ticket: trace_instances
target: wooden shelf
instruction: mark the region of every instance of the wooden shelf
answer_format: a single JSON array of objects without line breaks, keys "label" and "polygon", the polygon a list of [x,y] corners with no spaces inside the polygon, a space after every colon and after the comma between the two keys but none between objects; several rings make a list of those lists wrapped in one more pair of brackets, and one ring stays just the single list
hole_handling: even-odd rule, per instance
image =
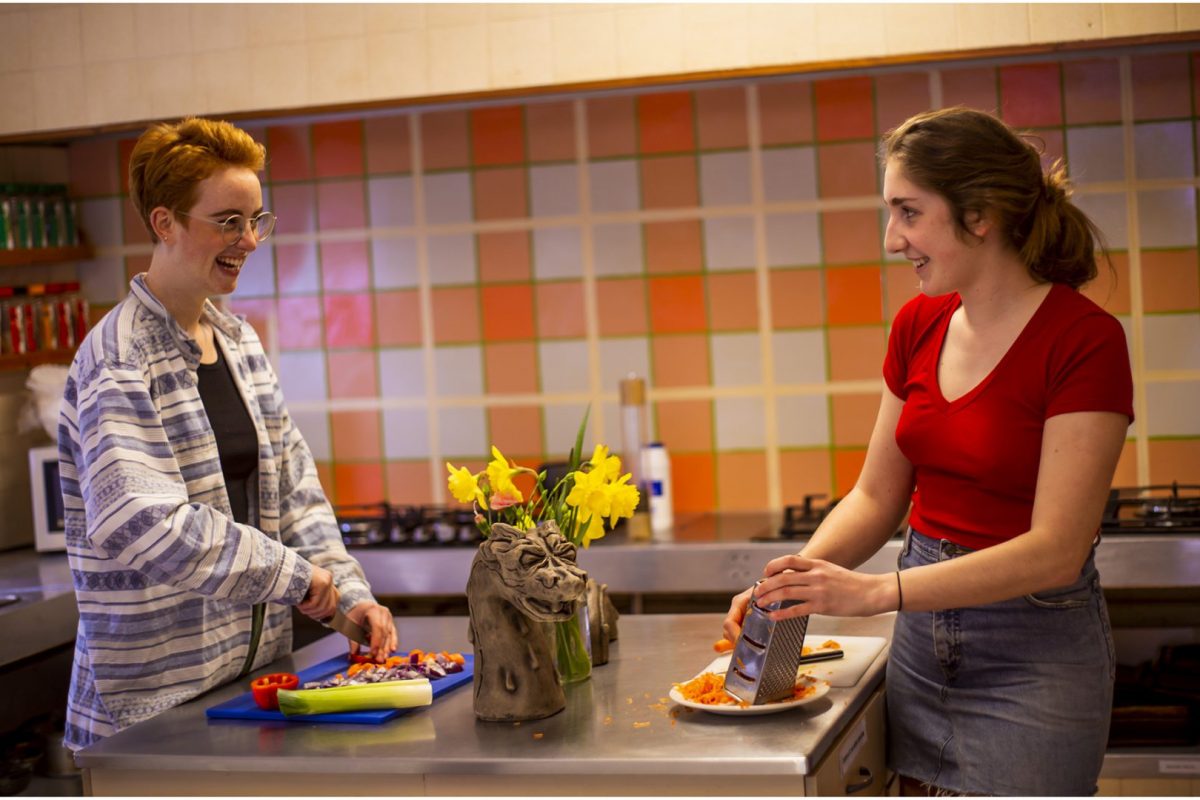
[{"label": "wooden shelf", "polygon": [[79,246],[26,249],[10,250],[0,250],[0,267],[58,263],[91,259],[94,253],[91,247],[86,245]]},{"label": "wooden shelf", "polygon": [[10,354],[0,355],[0,372],[8,372],[28,369],[43,364],[58,364],[69,365],[73,359],[75,353],[75,349],[59,349],[61,350],[41,351],[24,354]]}]

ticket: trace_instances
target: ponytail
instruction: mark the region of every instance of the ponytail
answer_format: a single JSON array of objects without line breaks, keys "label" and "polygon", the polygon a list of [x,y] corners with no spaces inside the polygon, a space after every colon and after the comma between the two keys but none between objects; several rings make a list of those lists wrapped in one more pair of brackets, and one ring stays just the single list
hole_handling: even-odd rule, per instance
[{"label": "ponytail", "polygon": [[1018,226],[1012,233],[1014,242],[1019,248],[1021,258],[1034,276],[1044,281],[1062,283],[1077,289],[1095,278],[1098,274],[1095,251],[1098,245],[1108,258],[1102,235],[1091,219],[1070,200],[1070,188],[1063,162],[1059,158],[1044,177],[1042,193],[1036,198],[1027,226]]}]

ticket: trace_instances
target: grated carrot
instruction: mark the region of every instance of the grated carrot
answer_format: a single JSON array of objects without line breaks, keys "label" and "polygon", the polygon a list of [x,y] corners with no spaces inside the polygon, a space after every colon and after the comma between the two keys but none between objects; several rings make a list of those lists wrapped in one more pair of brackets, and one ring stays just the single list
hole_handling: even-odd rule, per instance
[{"label": "grated carrot", "polygon": [[674,685],[675,687],[686,700],[706,705],[732,705],[738,702],[724,691],[724,676],[715,673],[705,672],[684,683]]}]

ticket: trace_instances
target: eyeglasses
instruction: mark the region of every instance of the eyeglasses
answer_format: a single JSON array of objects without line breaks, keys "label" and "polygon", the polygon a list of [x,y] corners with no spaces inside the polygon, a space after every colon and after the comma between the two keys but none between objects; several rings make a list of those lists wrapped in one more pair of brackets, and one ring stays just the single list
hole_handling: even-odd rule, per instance
[{"label": "eyeglasses", "polygon": [[177,212],[182,215],[214,225],[220,228],[224,241],[227,245],[233,245],[246,235],[247,231],[252,228],[256,240],[260,242],[268,238],[273,231],[276,223],[276,215],[271,212],[262,212],[253,218],[247,218],[240,214],[235,214],[221,221],[212,220],[205,217],[189,214],[185,212]]}]

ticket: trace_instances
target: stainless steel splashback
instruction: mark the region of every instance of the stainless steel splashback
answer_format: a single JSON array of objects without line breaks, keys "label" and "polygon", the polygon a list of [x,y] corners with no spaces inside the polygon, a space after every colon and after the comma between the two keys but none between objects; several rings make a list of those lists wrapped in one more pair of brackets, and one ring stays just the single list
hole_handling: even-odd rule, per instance
[{"label": "stainless steel splashback", "polygon": [[23,434],[18,431],[21,410],[26,401],[27,392],[23,390],[0,394],[0,508],[5,510],[0,516],[0,551],[34,545],[34,534],[28,454],[29,448],[51,444],[52,440],[40,428]]}]

